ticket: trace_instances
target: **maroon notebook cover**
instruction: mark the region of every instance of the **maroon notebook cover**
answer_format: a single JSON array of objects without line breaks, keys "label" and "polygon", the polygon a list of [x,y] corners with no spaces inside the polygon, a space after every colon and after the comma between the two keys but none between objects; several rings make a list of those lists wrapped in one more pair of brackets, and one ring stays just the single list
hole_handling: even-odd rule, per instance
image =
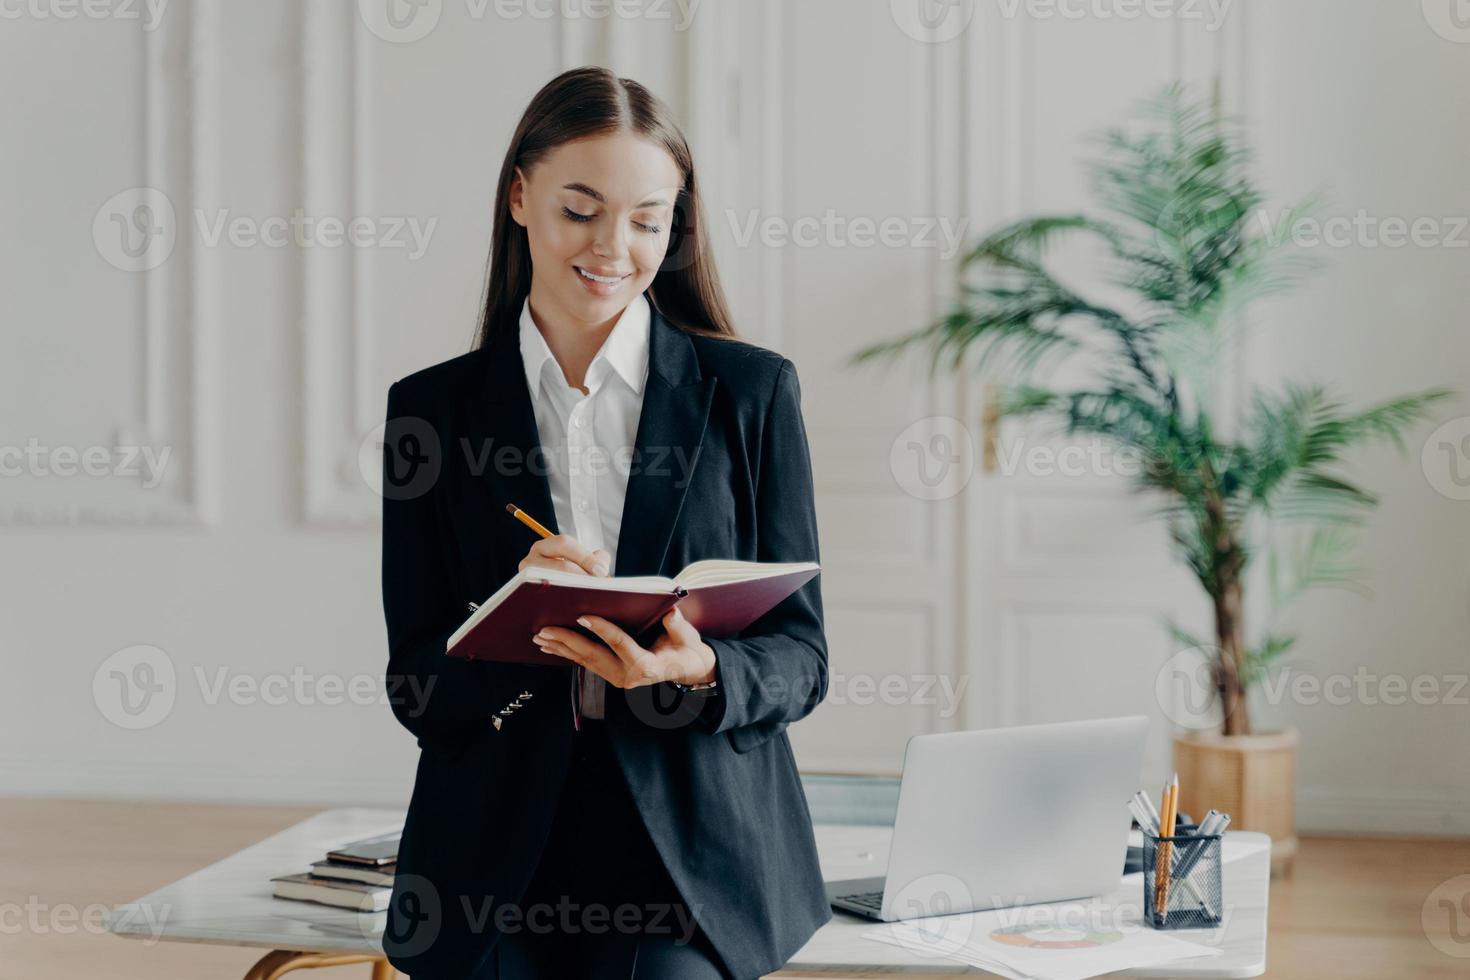
[{"label": "maroon notebook cover", "polygon": [[531,639],[542,627],[561,626],[592,635],[575,623],[578,615],[593,614],[615,623],[637,638],[654,631],[665,614],[676,604],[703,637],[732,638],[819,573],[817,569],[809,569],[755,580],[697,587],[685,593],[634,593],[533,582],[523,583],[446,653],[451,656],[467,659],[566,667],[567,659],[542,652]]}]

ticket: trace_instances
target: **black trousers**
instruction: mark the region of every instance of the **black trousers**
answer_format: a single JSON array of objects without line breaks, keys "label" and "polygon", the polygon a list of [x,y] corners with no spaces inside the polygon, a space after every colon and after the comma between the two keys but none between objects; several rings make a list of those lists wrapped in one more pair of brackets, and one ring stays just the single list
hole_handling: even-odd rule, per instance
[{"label": "black trousers", "polygon": [[675,887],[645,828],[612,751],[604,719],[584,719],[576,738],[574,758],[542,857],[520,906],[520,920],[498,938],[482,972],[487,980],[731,980],[709,940]]}]

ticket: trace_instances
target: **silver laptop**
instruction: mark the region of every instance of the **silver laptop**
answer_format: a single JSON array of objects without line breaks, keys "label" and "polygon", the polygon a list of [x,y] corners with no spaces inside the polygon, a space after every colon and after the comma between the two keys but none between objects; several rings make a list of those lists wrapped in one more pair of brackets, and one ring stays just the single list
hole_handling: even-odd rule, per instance
[{"label": "silver laptop", "polygon": [[825,882],[832,907],[884,921],[1089,897],[1109,893],[1119,885],[1131,822],[1127,803],[1138,789],[1149,722],[1143,715],[1119,718],[914,736],[907,743],[886,876]]}]

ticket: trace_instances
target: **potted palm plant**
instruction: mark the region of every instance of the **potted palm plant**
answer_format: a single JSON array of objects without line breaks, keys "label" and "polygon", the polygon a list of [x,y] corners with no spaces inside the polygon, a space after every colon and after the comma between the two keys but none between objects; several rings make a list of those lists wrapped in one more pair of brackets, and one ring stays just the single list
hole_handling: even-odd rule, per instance
[{"label": "potted palm plant", "polygon": [[[855,363],[885,359],[912,348],[928,349],[930,372],[1003,369],[998,412],[1056,424],[1067,433],[1099,439],[1136,459],[1136,481],[1156,499],[1179,555],[1204,591],[1213,613],[1207,640],[1172,622],[1168,624],[1181,646],[1205,652],[1207,687],[1214,699],[1218,731],[1176,734],[1175,753],[1187,809],[1199,814],[1211,806],[1232,813],[1235,825],[1272,833],[1278,859],[1294,853],[1295,732],[1254,733],[1246,694],[1295,640],[1274,626],[1276,612],[1306,587],[1351,581],[1346,529],[1362,520],[1376,499],[1342,474],[1344,454],[1376,438],[1400,443],[1404,431],[1449,391],[1431,390],[1352,410],[1319,386],[1298,384],[1251,392],[1244,408],[1222,418],[1213,381],[1251,302],[1293,284],[1311,267],[1302,254],[1283,247],[1300,215],[1264,223],[1264,198],[1252,174],[1251,155],[1238,122],[1222,117],[1213,101],[1174,85],[1144,106],[1132,124],[1103,132],[1091,169],[1099,213],[1034,216],[1000,227],[979,240],[960,262],[958,298],[949,312],[924,329],[858,351]],[[1079,238],[1103,259],[1101,277],[1122,301],[1106,303],[1064,282],[1049,251],[1064,240]],[[1270,614],[1248,634],[1244,608],[1248,571],[1260,553],[1270,559]],[[1046,378],[1064,359],[1085,370],[1091,381],[1059,391]],[[1297,555],[1295,562],[1274,560],[1282,550]]]}]

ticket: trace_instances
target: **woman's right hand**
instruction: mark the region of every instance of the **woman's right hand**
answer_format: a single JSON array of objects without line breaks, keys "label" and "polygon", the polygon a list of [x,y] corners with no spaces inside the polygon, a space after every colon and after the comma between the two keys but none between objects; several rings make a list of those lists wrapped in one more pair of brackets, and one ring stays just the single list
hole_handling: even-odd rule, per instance
[{"label": "woman's right hand", "polygon": [[611,567],[611,556],[605,549],[589,550],[569,535],[558,534],[547,538],[537,540],[519,564],[518,571],[531,567],[542,567],[602,576],[609,575]]}]

